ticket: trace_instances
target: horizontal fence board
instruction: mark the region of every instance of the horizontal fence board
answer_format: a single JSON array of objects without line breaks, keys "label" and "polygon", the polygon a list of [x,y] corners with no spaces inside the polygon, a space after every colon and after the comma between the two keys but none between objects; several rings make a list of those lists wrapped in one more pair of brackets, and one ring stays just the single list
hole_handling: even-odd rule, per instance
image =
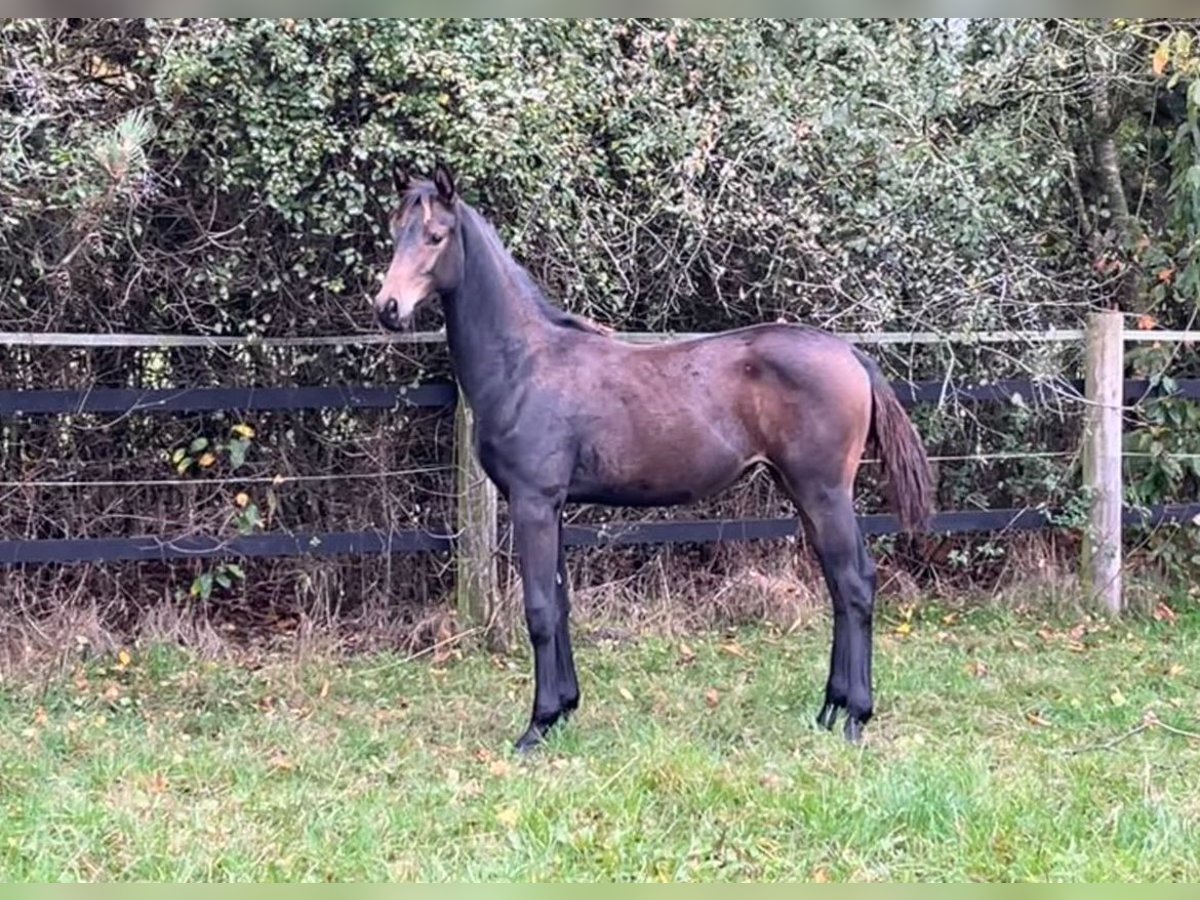
[{"label": "horizontal fence board", "polygon": [[[0,331],[0,346],[33,346],[87,348],[177,348],[293,347],[440,344],[445,342],[445,331],[385,332],[381,330],[365,330],[354,334],[297,336],[155,334],[127,333],[17,332]],[[1039,331],[1009,331],[945,332],[924,331],[898,332],[833,332],[850,343],[869,345],[1060,343],[1081,342],[1085,335],[1081,329],[1050,328]],[[1122,340],[1130,342],[1200,343],[1200,331],[1125,329]],[[712,336],[713,332],[613,332],[616,339],[642,344],[694,339]]]},{"label": "horizontal fence board", "polygon": [[[454,535],[412,530],[387,532],[351,532],[249,535],[223,540],[200,534],[171,539],[151,537],[0,541],[0,565],[96,563],[124,561],[159,561],[198,558],[277,558],[281,557],[398,554],[454,550]],[[648,544],[732,542],[788,538],[798,534],[799,519],[786,518],[666,521],[597,526],[567,525],[563,539],[568,546],[583,547]],[[1043,512],[1031,509],[974,510],[936,513],[930,531],[943,534],[1040,530],[1054,527]],[[1192,521],[1200,516],[1200,503],[1158,506],[1143,510],[1128,508],[1123,513],[1127,527]],[[860,515],[859,524],[866,535],[898,534],[899,526],[894,515]]]},{"label": "horizontal fence board", "polygon": [[[454,383],[434,381],[415,386],[323,386],[196,388],[151,390],[118,388],[98,388],[86,391],[52,390],[0,390],[0,415],[40,415],[94,413],[120,414],[137,413],[187,413],[225,411],[290,411],[331,408],[360,409],[390,409],[402,406],[430,408],[453,406],[457,397]],[[1011,402],[1019,395],[1025,403],[1046,401],[1060,394],[1070,400],[1082,395],[1083,381],[1033,381],[1025,379],[1008,379],[985,384],[948,384],[940,380],[891,383],[902,404],[909,407],[919,404],[957,401],[990,403]],[[1135,403],[1156,391],[1147,380],[1127,380],[1124,385],[1125,403]],[[1200,400],[1200,379],[1177,380],[1178,396]]]},{"label": "horizontal fence board", "polygon": [[[346,346],[392,344],[439,344],[445,341],[445,331],[408,331],[391,333],[380,330],[365,330],[355,334],[299,336],[154,334],[134,333],[0,332],[0,346],[37,346],[91,348],[163,348],[196,347],[201,348]],[[1039,331],[934,332],[928,331],[894,332],[834,332],[837,336],[851,343],[869,345],[966,344],[1070,342],[1083,341],[1083,330],[1051,328]],[[668,332],[615,332],[613,337],[632,343],[647,344],[712,337],[714,332]],[[1126,332],[1139,340],[1149,340],[1143,335],[1162,335],[1162,339],[1181,339],[1166,336],[1186,334],[1181,332]]]}]

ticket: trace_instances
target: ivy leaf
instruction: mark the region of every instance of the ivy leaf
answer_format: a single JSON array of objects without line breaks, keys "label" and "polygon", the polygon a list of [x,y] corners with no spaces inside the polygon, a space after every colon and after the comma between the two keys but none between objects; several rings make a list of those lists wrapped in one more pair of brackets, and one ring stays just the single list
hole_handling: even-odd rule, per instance
[{"label": "ivy leaf", "polygon": [[228,444],[229,459],[232,470],[237,470],[244,464],[249,446],[249,441],[245,439],[235,439]]}]

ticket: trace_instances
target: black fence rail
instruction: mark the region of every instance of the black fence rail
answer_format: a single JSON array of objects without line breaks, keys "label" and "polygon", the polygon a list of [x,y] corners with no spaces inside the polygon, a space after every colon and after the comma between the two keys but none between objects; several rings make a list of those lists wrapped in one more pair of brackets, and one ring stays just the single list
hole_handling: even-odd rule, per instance
[{"label": "black fence rail", "polygon": [[[101,388],[79,391],[45,390],[0,390],[0,417],[72,414],[128,414],[289,411],[332,408],[373,409],[454,407],[458,394],[453,382],[433,382],[415,386],[281,387],[190,388],[155,390]],[[368,531],[316,533],[272,533],[222,538],[202,534],[100,538],[0,539],[0,566],[155,561],[226,557],[262,558],[454,552],[457,538],[452,528],[441,530]],[[798,534],[799,522],[795,517],[759,519],[685,520],[565,527],[565,544],[574,547],[646,544],[736,542],[787,538]],[[910,407],[924,403],[961,402],[988,403],[1012,402],[1018,394],[1029,402],[1043,402],[1052,397],[1075,399],[1082,396],[1083,382],[1064,380],[1006,380],[983,384],[950,384],[942,381],[892,382],[903,405]],[[936,513],[930,530],[935,533],[1009,532],[1057,528],[1055,510],[1013,508],[994,510],[955,510]],[[1188,522],[1200,517],[1200,503],[1123,510],[1126,527]],[[894,515],[860,515],[861,528],[866,535],[895,534],[899,529]],[[1156,393],[1159,387],[1147,381],[1129,380],[1122,385],[1125,402],[1132,404]],[[1174,396],[1200,400],[1200,379],[1177,381]]]}]

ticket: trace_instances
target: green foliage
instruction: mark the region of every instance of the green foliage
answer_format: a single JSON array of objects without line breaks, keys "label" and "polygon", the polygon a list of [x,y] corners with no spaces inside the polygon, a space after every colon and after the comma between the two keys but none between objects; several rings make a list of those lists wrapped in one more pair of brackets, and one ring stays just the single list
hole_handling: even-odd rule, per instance
[{"label": "green foliage", "polygon": [[[1084,312],[1115,300],[1163,325],[1188,326],[1200,299],[1200,151],[1195,24],[1187,21],[1035,19],[735,20],[165,19],[5,19],[0,29],[0,329],[309,335],[373,328],[366,299],[390,250],[385,228],[396,164],[427,171],[439,156],[456,167],[466,190],[558,303],[628,329],[710,330],[780,317],[849,331],[1019,329],[1078,324]],[[445,360],[334,349],[290,358],[250,348],[188,366],[168,354],[128,354],[37,369],[18,351],[0,351],[0,367],[17,386],[64,387],[92,381],[162,388],[191,383],[415,382]],[[1025,399],[1025,407],[922,410],[919,423],[935,454],[982,456],[1073,447],[1077,429],[1055,404]],[[967,460],[940,466],[940,506],[1053,506],[1075,520],[1075,469],[1058,458]],[[1006,377],[1074,377],[1070,350],[960,347],[896,351],[882,360],[891,376],[977,382]],[[170,462],[185,474],[240,470],[247,447],[232,439],[195,452],[172,438]],[[1190,477],[1163,464],[1147,482],[1140,503],[1191,489]],[[154,460],[165,441],[146,428],[112,454]],[[1173,447],[1192,438],[1165,405],[1162,420],[1138,427],[1172,430]],[[360,420],[342,415],[325,423],[337,439],[363,431]],[[1098,150],[1113,143],[1118,203]]]},{"label": "green foliage", "polygon": [[[4,154],[15,195],[45,202],[19,207],[0,229],[0,241],[39,247],[40,272],[26,253],[5,262],[24,283],[0,304],[0,319],[32,305],[48,327],[95,326],[70,305],[53,309],[43,302],[47,268],[65,269],[51,231],[88,235],[86,250],[68,265],[68,296],[121,294],[120,304],[101,305],[111,327],[300,333],[324,330],[366,313],[361,300],[388,248],[383,228],[396,163],[427,169],[439,155],[459,169],[470,196],[496,218],[516,251],[564,304],[631,327],[704,329],[780,315],[862,329],[933,325],[958,328],[1040,324],[1035,304],[1057,262],[1034,237],[1052,221],[1061,189],[1057,147],[1021,136],[1007,117],[965,128],[960,125],[1037,51],[1037,33],[1015,22],[993,21],[962,34],[941,22],[605,20],[149,20],[62,27],[6,24],[5,39],[20,61],[12,73],[6,124],[16,139]],[[1013,261],[1003,293],[1013,306],[995,304],[998,258]],[[107,184],[85,216],[86,185]]]}]

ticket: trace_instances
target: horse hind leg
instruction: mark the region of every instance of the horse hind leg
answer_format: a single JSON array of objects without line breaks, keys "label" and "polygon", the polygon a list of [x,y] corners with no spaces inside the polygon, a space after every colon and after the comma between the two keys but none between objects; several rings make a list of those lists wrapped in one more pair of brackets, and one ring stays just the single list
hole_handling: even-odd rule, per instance
[{"label": "horse hind leg", "polygon": [[560,707],[564,718],[568,717],[579,707],[580,691],[571,642],[569,621],[571,609],[569,578],[566,563],[566,557],[560,522],[560,532],[558,561],[556,577],[556,589],[559,614],[556,638],[556,655],[558,666]]},{"label": "horse hind leg", "polygon": [[861,534],[853,508],[851,490],[848,486],[825,480],[806,472],[793,471],[785,474],[784,479],[798,507],[809,540],[814,547],[831,599],[834,618],[829,670],[824,702],[816,720],[824,727],[832,729],[841,708],[848,712],[843,734],[852,742],[860,740],[863,727],[873,715],[872,660],[873,652],[873,614],[875,590],[875,567]]}]

